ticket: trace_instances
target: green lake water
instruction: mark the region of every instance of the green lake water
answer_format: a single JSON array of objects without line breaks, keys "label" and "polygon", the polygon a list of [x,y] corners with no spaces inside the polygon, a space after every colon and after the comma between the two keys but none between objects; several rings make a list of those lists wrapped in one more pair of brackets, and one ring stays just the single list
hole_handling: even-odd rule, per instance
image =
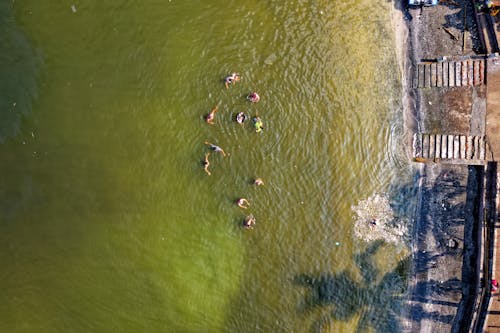
[{"label": "green lake water", "polygon": [[[0,246],[0,332],[340,332],[397,330],[390,295],[403,293],[384,274],[396,271],[408,252],[403,244],[370,245],[354,237],[353,224],[357,214],[352,207],[378,193],[388,194],[396,217],[408,218],[411,178],[403,151],[400,79],[390,18],[393,3],[366,1],[140,1],[62,1],[18,0],[1,2],[0,82]],[[237,112],[261,116],[265,127],[262,133],[255,133],[249,121],[242,126],[233,121]],[[213,153],[209,156],[211,177],[204,173],[201,163],[207,150],[205,140],[221,145],[228,157]],[[242,81],[225,90],[222,79],[234,70],[242,75]],[[253,214],[257,222],[253,231],[240,228],[245,215]],[[218,104],[214,126],[206,124],[203,117]],[[239,209],[233,202],[243,196],[252,203],[249,210]],[[252,91],[258,91],[262,100],[253,106],[244,99]],[[257,176],[266,183],[258,188],[250,183]]]}]

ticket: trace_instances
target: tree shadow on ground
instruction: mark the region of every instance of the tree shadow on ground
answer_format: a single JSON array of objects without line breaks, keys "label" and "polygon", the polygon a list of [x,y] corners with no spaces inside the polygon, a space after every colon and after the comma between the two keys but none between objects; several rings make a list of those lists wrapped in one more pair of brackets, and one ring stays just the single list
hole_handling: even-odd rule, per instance
[{"label": "tree shadow on ground", "polygon": [[[480,167],[448,166],[440,166],[436,178],[431,177],[432,167],[429,171],[429,178],[422,184],[421,203],[418,214],[421,219],[415,224],[414,237],[414,251],[412,260],[412,273],[420,276],[415,281],[409,299],[414,304],[409,310],[408,317],[414,322],[419,322],[423,319],[456,325],[463,325],[467,319],[463,314],[468,312],[474,297],[476,282],[476,251],[477,227],[482,219],[481,199],[483,172]],[[438,305],[433,308],[438,310],[440,306],[456,308],[455,314],[444,316],[436,311],[424,311],[422,305],[415,305],[417,302],[430,305]],[[435,269],[438,275],[433,275],[436,280],[429,278],[429,271]]]},{"label": "tree shadow on ground", "polygon": [[[440,254],[432,254],[425,252],[420,252],[414,257],[415,263],[416,274],[434,267],[440,258],[447,256],[460,256],[462,251],[463,234],[457,234],[456,229],[464,225],[466,205],[462,199],[467,193],[469,185],[464,185],[460,180],[465,176],[451,169],[444,169],[437,177],[432,187],[423,187],[421,195],[422,199],[421,212],[433,212],[428,216],[436,216],[436,219],[426,219],[420,222],[424,225],[421,229],[430,231],[436,238]],[[395,183],[391,185],[388,191],[390,205],[395,217],[394,223],[399,223],[404,220],[408,221],[409,234],[407,241],[410,241],[410,235],[414,235],[413,242],[425,242],[425,235],[417,230],[411,230],[414,226],[415,213],[417,208],[417,204],[419,176],[417,173],[409,183]]]},{"label": "tree shadow on ground", "polygon": [[[465,198],[468,188],[459,181],[465,176],[457,173],[453,170],[443,170],[436,179],[430,186],[423,186],[421,198],[422,198],[421,212],[425,212],[421,222],[425,225],[420,229],[427,230],[431,230],[438,244],[438,248],[442,250],[450,250],[452,254],[456,254],[452,247],[448,246],[450,239],[461,239],[463,235],[454,233],[456,227],[463,226],[465,222]],[[419,241],[425,241],[424,237]],[[419,233],[417,239],[421,238]]]},{"label": "tree shadow on ground", "polygon": [[[368,246],[365,251],[355,254],[354,259],[358,266],[362,277],[361,281],[356,280],[347,270],[335,274],[325,273],[317,275],[305,274],[297,275],[294,280],[295,285],[308,288],[309,292],[299,307],[299,313],[313,315],[316,308],[328,309],[327,314],[323,314],[318,317],[311,328],[311,332],[323,332],[326,327],[331,327],[335,321],[349,321],[358,315],[360,318],[355,332],[365,332],[369,330],[382,333],[402,332],[400,321],[403,315],[403,308],[406,297],[405,293],[407,284],[410,256],[400,261],[392,271],[381,275],[373,260],[374,256],[384,243],[383,241],[375,241]],[[430,289],[433,293],[442,294],[453,292],[460,292],[461,284],[459,280],[452,279],[444,282],[432,281],[421,281],[416,289]],[[423,309],[421,305],[411,305],[408,314],[414,318],[427,319],[445,323],[452,321],[454,316],[448,315],[441,315],[435,311],[429,312]]]},{"label": "tree shadow on ground", "polygon": [[19,134],[22,117],[31,113],[33,100],[37,97],[37,80],[38,72],[41,62],[40,57],[35,51],[26,37],[15,22],[13,6],[12,2],[4,2],[0,4],[0,28],[2,32],[2,37],[0,40],[0,76],[2,79],[0,82],[0,144],[7,140]]},{"label": "tree shadow on ground", "polygon": [[[405,311],[406,292],[410,260],[409,256],[400,261],[393,270],[382,275],[373,260],[374,256],[384,243],[383,241],[374,241],[365,250],[354,255],[354,259],[360,269],[361,281],[357,280],[347,271],[336,273],[325,273],[317,275],[305,274],[297,275],[294,280],[294,284],[310,289],[300,306],[299,313],[309,315],[315,315],[315,309],[320,308],[324,310],[315,320],[310,330],[316,333],[322,332],[327,328],[332,328],[337,320],[347,322],[356,316],[360,318],[355,331],[356,333],[365,332],[370,330],[379,333],[394,333],[402,331],[401,320],[405,315],[447,323],[453,320],[453,316],[440,314],[436,312],[426,312],[421,305],[413,305]],[[459,280],[451,280],[443,282],[429,281],[422,281],[417,288],[427,290],[431,289],[434,294],[441,294],[460,290],[461,285]]]}]

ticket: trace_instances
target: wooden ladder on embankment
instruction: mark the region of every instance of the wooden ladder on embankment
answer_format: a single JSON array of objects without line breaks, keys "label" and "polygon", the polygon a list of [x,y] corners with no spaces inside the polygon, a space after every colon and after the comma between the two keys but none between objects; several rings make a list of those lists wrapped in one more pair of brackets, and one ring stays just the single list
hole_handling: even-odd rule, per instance
[{"label": "wooden ladder on embankment", "polygon": [[456,135],[415,133],[413,143],[413,157],[416,162],[438,162],[452,164],[482,165],[486,163],[487,151],[487,144],[485,136],[474,136]]},{"label": "wooden ladder on embankment", "polygon": [[486,60],[482,58],[476,59],[468,59],[449,61],[422,62],[416,65],[413,77],[413,88],[446,87],[476,86],[485,84]]}]

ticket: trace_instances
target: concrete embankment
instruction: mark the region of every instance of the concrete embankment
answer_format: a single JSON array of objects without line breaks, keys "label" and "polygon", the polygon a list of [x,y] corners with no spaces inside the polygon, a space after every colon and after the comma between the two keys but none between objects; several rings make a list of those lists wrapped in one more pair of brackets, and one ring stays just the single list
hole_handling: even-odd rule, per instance
[{"label": "concrete embankment", "polygon": [[[399,2],[396,6],[404,20],[404,24],[396,23],[398,37],[397,42],[404,49],[400,54],[403,77],[403,104],[410,157],[424,163],[414,163],[419,192],[413,232],[412,261],[407,300],[401,320],[405,332],[467,332],[473,321],[477,321],[485,290],[483,261],[485,238],[484,225],[485,215],[491,215],[492,207],[485,207],[485,183],[489,185],[486,169],[487,162],[492,161],[495,149],[491,142],[496,140],[497,135],[488,130],[496,126],[496,119],[486,105],[495,99],[486,76],[492,60],[488,55],[481,54],[482,47],[472,1],[444,1],[434,7],[405,8],[405,1]],[[412,138],[415,134],[439,139],[427,143],[425,156],[413,146]],[[435,143],[449,137],[459,137],[451,146],[451,153],[443,159],[442,148],[449,148]],[[488,143],[479,159],[479,147],[476,155],[469,142],[477,139]]]}]

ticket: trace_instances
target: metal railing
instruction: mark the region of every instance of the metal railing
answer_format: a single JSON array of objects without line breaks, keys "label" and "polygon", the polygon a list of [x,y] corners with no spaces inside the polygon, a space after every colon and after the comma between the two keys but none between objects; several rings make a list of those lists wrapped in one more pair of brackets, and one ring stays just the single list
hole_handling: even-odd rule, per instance
[{"label": "metal railing", "polygon": [[483,328],[486,320],[491,297],[491,287],[490,282],[492,278],[493,261],[495,240],[495,226],[497,219],[497,162],[489,162],[487,166],[485,192],[485,211],[482,232],[479,237],[483,240],[479,258],[482,262],[481,281],[478,287],[480,291],[474,307],[474,312],[468,332],[472,333],[478,333],[483,332]]}]

